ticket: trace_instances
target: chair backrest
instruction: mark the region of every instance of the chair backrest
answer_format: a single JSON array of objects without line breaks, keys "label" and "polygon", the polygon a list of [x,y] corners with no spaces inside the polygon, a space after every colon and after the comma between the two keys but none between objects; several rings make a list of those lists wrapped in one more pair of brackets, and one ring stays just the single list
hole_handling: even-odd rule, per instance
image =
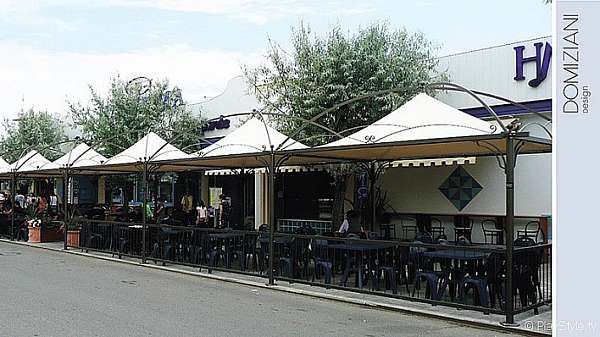
[{"label": "chair backrest", "polygon": [[[411,225],[406,224],[402,225],[402,231],[403,239],[413,239],[417,236],[418,232],[418,229],[416,225]],[[411,233],[415,234],[414,235],[412,238],[408,235]]]},{"label": "chair backrest", "polygon": [[535,240],[530,237],[523,236],[521,237],[520,237],[515,240],[513,245],[516,247],[527,247],[531,246],[536,245],[536,244]]},{"label": "chair backrest", "polygon": [[461,217],[456,217],[454,224],[453,222],[454,228],[467,229],[472,229],[474,220],[469,218],[465,216],[459,216]]},{"label": "chair backrest", "polygon": [[432,218],[430,219],[431,223],[432,231],[435,228],[439,229],[439,228],[443,229],[442,221],[440,219],[436,218]]},{"label": "chair backrest", "polygon": [[537,241],[538,236],[541,232],[543,237],[542,227],[540,225],[539,221],[530,221],[525,225],[525,229],[517,231],[517,236],[520,237],[524,237],[533,239],[534,242],[538,242]]},{"label": "chair backrest", "polygon": [[436,241],[443,240],[447,240],[447,235],[446,237],[445,229],[441,220],[437,218],[431,218],[431,235],[435,242]]},{"label": "chair backrest", "polygon": [[498,244],[500,240],[500,238],[501,232],[498,231],[496,227],[496,221],[490,219],[486,219],[481,222],[482,231],[484,235],[484,240],[486,244]]},{"label": "chair backrest", "polygon": [[496,229],[496,221],[495,221],[491,219],[484,219],[486,220],[482,220],[482,227],[484,231],[488,230],[492,230]]}]

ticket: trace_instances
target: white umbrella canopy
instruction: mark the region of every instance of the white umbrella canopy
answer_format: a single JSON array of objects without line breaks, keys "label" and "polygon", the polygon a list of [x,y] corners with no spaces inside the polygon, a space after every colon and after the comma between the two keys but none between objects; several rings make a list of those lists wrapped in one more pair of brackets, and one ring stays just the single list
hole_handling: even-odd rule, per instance
[{"label": "white umbrella canopy", "polygon": [[40,169],[44,170],[49,169],[58,169],[66,167],[77,168],[99,165],[107,161],[107,158],[97,152],[86,144],[83,143],[78,145],[58,159],[53,162],[43,166]]},{"label": "white umbrella canopy", "polygon": [[183,159],[190,158],[190,156],[169,143],[153,132],[150,132],[134,144],[120,153],[108,159],[104,164],[106,166],[124,164],[132,164],[142,162],[152,162],[170,160]]},{"label": "white umbrella canopy", "polygon": [[253,117],[241,126],[223,138],[202,150],[192,154],[199,157],[210,157],[245,154],[258,153],[270,150],[272,145],[276,150],[281,146],[280,150],[291,150],[308,148],[307,146],[292,139],[283,134],[262,121],[259,118]]},{"label": "white umbrella canopy", "polygon": [[22,172],[30,172],[38,170],[45,165],[49,164],[51,162],[35,150],[28,151],[29,152],[9,166],[11,171]]},{"label": "white umbrella canopy", "polygon": [[400,107],[374,123],[346,137],[324,145],[323,147],[377,143],[382,143],[415,140],[437,139],[468,136],[485,135],[493,133],[496,128],[490,123],[479,119],[452,107],[424,93],[420,93]]}]

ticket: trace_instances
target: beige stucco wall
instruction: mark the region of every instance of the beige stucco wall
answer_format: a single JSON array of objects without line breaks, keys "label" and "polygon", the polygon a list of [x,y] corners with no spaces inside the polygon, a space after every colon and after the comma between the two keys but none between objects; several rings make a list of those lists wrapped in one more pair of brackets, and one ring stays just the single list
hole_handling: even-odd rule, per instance
[{"label": "beige stucco wall", "polygon": [[[456,166],[393,168],[387,170],[380,178],[381,185],[387,190],[394,210],[401,213],[466,214],[480,214],[505,215],[505,176],[503,171],[499,168],[495,158],[491,157],[477,158],[477,163],[473,165],[463,165],[464,169],[468,172],[483,186],[483,190],[461,211],[457,210],[438,189],[444,180],[449,176]],[[551,155],[527,155],[519,156],[515,173],[515,214],[525,216],[538,216],[551,214]]]}]

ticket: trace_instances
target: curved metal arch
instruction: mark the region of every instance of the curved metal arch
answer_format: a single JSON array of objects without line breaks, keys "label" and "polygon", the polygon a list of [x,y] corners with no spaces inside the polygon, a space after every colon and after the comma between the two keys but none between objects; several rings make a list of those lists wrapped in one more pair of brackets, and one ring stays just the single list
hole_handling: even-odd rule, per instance
[{"label": "curved metal arch", "polygon": [[217,150],[228,147],[233,146],[240,146],[249,148],[257,151],[258,152],[266,151],[268,149],[262,149],[251,145],[245,144],[241,144],[233,143],[235,144],[230,144],[222,145],[204,153],[200,152],[201,155],[197,156],[203,158],[204,157],[208,154]]},{"label": "curved metal arch", "polygon": [[488,104],[484,101],[473,91],[461,85],[455,83],[449,82],[437,82],[429,85],[430,89],[437,89],[440,85],[439,89],[444,90],[448,90],[447,87],[455,88],[456,91],[460,91],[468,94],[481,104],[496,121],[498,123],[505,133],[510,132],[504,125],[499,117]]},{"label": "curved metal arch", "polygon": [[520,130],[524,130],[530,127],[531,126],[537,126],[543,130],[549,137],[551,140],[553,137],[552,132],[547,128],[545,124],[543,124],[536,122],[531,122],[521,126]]},{"label": "curved metal arch", "polygon": [[[286,118],[293,119],[315,126],[328,132],[340,139],[345,137],[339,132],[337,132],[323,125],[312,120],[297,116],[282,113],[270,112],[262,112],[264,108],[260,110],[262,115],[269,116],[273,116]],[[242,113],[235,113],[223,115],[207,120],[207,122],[213,121],[222,118],[227,118],[245,116],[251,115],[255,112],[244,112]],[[285,148],[281,147],[289,141],[294,139],[290,136],[285,136],[287,137],[280,145],[276,150],[284,150]],[[294,143],[291,143],[285,146],[290,146]]]},{"label": "curved metal arch", "polygon": [[[504,126],[499,117],[488,104],[484,101],[473,91],[461,85],[450,82],[435,82],[430,84],[422,84],[423,89],[427,88],[435,90],[448,90],[450,89],[463,92],[471,96],[485,108],[488,112],[498,123],[506,134],[509,130]],[[391,93],[397,93],[410,90],[409,88],[401,87],[396,88],[381,90],[362,95],[357,96],[337,104],[324,110],[310,119],[313,122],[328,113],[348,104],[364,99]],[[306,127],[302,126],[289,135],[286,140],[293,137]],[[419,86],[415,87],[419,89]]]}]

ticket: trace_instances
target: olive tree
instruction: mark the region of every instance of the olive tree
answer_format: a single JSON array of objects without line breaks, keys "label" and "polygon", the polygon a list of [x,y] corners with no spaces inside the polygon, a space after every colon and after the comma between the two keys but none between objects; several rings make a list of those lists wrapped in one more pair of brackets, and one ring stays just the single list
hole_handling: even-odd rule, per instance
[{"label": "olive tree", "polygon": [[80,128],[84,138],[100,145],[99,149],[107,156],[112,156],[132,145],[149,131],[153,131],[166,140],[180,148],[191,147],[199,142],[201,135],[200,129],[201,125],[201,118],[193,115],[186,109],[180,90],[176,87],[170,88],[167,80],[162,81],[146,79],[142,81],[126,81],[116,76],[112,81],[107,95],[103,97],[97,90],[90,86],[91,99],[88,105],[80,103],[69,103],[70,115],[75,125]]},{"label": "olive tree", "polygon": [[[323,36],[313,34],[308,26],[301,24],[291,31],[292,47],[290,51],[271,41],[266,55],[267,63],[254,68],[246,67],[245,72],[259,99],[267,111],[286,116],[274,118],[281,130],[301,142],[311,145],[319,145],[335,140],[336,136],[315,125],[308,124],[300,119],[311,119],[337,133],[347,134],[372,123],[405,102],[419,92],[426,91],[427,84],[446,77],[436,72],[437,61],[435,55],[436,47],[420,33],[410,33],[403,29],[393,30],[386,23],[369,25],[353,33],[343,31],[340,26],[335,26]],[[330,170],[336,184],[333,211],[333,223],[340,223],[343,216],[343,206],[347,183],[355,167],[351,165],[340,165]],[[317,118],[326,109],[350,99],[378,91],[397,88],[403,88],[397,92],[361,99],[328,112]]]},{"label": "olive tree", "polygon": [[61,154],[60,144],[68,139],[65,135],[63,126],[60,121],[46,111],[37,111],[30,109],[30,110],[21,112],[17,118],[13,120],[6,119],[3,123],[3,127],[5,131],[4,135],[0,141],[0,151],[4,159],[10,162],[13,162],[19,159],[21,155],[30,150],[36,150],[45,157],[50,160],[57,159]]}]

